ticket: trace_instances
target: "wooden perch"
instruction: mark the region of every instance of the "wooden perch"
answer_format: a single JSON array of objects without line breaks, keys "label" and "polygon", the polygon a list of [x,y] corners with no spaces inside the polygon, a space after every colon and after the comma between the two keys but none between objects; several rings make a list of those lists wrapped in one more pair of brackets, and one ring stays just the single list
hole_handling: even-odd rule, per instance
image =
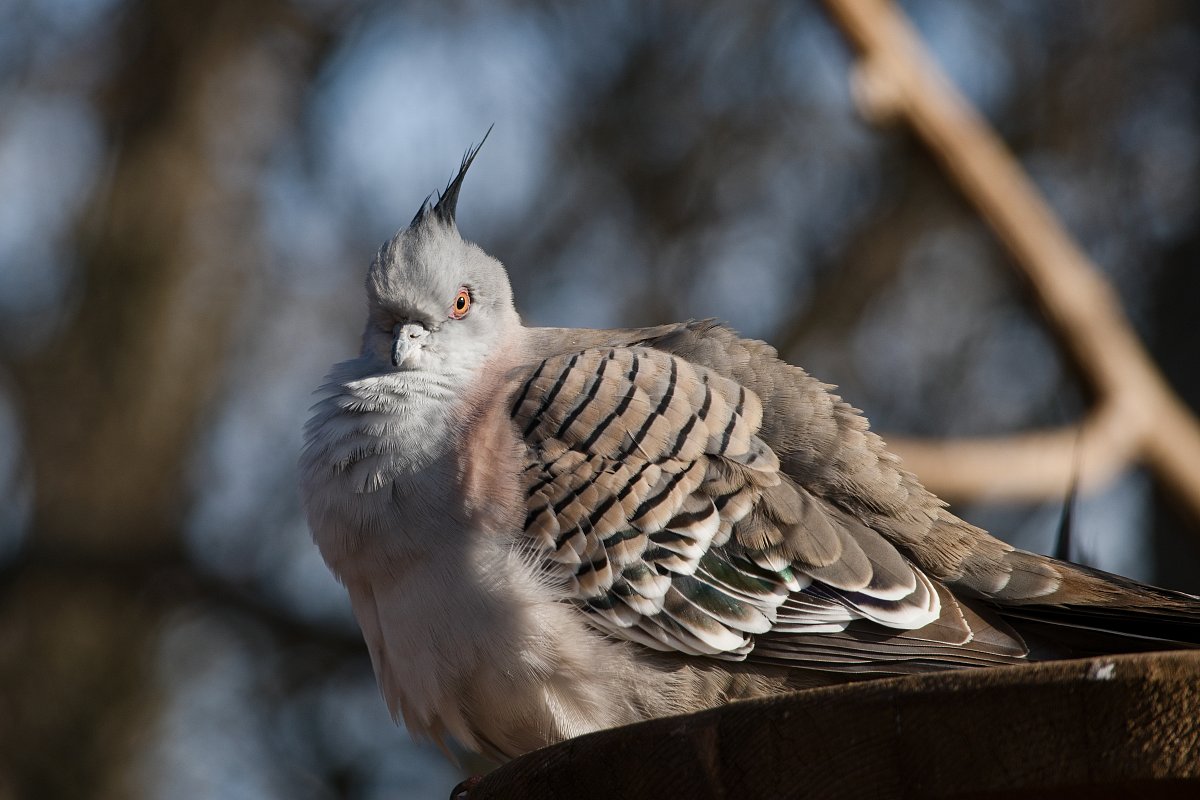
[{"label": "wooden perch", "polygon": [[841,685],[730,705],[681,717],[661,719],[580,737],[515,759],[486,776],[470,795],[471,800],[661,798],[772,800],[779,798],[983,797],[992,798],[1165,798],[1200,797],[1200,652],[1142,654],[939,673]]},{"label": "wooden perch", "polygon": [[1200,423],[1170,388],[1141,345],[1109,284],[1065,229],[1007,148],[941,72],[900,10],[888,0],[824,0],[834,18],[861,53],[854,92],[866,117],[874,121],[902,119],[918,133],[1014,256],[1015,264],[1028,280],[1057,339],[1089,383],[1097,400],[1082,426],[1000,439],[918,442],[888,436],[889,444],[930,489],[949,498],[1004,498],[1025,500],[1064,497],[1078,461],[1082,485],[1095,485],[1110,478],[1136,460],[1146,465],[1190,514],[1200,522]]}]

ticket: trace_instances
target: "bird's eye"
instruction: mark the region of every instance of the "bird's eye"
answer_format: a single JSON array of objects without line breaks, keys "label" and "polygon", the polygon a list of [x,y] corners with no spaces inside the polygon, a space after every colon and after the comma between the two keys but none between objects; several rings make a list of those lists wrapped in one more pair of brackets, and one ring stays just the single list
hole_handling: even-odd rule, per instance
[{"label": "bird's eye", "polygon": [[464,287],[459,290],[455,300],[451,307],[449,316],[453,319],[461,319],[466,316],[469,311],[471,304],[471,297],[469,291]]}]

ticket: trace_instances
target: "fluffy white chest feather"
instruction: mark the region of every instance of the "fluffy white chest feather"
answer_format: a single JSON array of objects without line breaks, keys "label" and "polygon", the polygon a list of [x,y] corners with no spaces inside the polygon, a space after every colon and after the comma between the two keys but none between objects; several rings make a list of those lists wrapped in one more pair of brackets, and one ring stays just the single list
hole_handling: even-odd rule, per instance
[{"label": "fluffy white chest feather", "polygon": [[445,382],[424,373],[394,373],[358,378],[367,365],[359,359],[335,366],[306,430],[307,441],[301,463],[306,509],[315,540],[331,570],[346,585],[388,707],[411,731],[439,738],[446,732],[470,747],[508,755],[594,729],[634,720],[638,715],[611,702],[621,694],[603,689],[632,667],[621,646],[585,633],[581,614],[555,599],[561,595],[516,543],[525,511],[518,480],[523,450],[501,403],[491,402],[470,410],[473,395],[463,397]]}]

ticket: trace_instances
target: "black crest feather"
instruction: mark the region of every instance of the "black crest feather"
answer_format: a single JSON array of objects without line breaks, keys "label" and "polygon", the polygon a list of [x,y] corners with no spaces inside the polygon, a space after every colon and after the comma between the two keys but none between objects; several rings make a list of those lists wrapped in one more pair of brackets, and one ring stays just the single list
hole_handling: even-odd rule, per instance
[{"label": "black crest feather", "polygon": [[456,175],[438,195],[438,199],[434,205],[430,206],[430,196],[425,199],[410,225],[414,225],[421,221],[427,214],[431,213],[440,221],[447,224],[454,224],[459,193],[467,172],[476,156],[489,136],[494,126],[494,122],[485,133],[479,144],[468,149],[463,158],[459,169]]}]

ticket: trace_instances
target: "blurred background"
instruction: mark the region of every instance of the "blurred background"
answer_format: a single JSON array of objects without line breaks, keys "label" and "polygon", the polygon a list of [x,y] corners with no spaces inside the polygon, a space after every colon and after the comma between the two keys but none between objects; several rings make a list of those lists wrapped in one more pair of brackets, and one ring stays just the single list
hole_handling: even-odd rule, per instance
[{"label": "blurred background", "polygon": [[[850,99],[851,50],[818,3],[543,2],[308,0],[6,0],[0,13],[0,798],[444,798],[463,771],[389,721],[342,591],[326,572],[299,513],[295,467],[310,395],[331,363],[354,354],[363,320],[362,278],[373,253],[454,171],[464,150],[495,123],[458,205],[461,232],[507,263],[528,324],[614,326],[718,316],[833,384],[883,432],[925,437],[999,434],[1078,420],[1088,400],[996,241],[911,133],[867,127]],[[1190,2],[912,0],[902,3],[938,62],[1000,133],[1112,284],[1156,361],[1194,409],[1200,397],[1200,5]],[[1078,502],[1073,558],[1175,588],[1200,592],[1200,529],[1184,521],[1148,475],[1134,469]],[[978,500],[955,510],[1021,547],[1052,550],[1062,501],[1019,507]]]}]

